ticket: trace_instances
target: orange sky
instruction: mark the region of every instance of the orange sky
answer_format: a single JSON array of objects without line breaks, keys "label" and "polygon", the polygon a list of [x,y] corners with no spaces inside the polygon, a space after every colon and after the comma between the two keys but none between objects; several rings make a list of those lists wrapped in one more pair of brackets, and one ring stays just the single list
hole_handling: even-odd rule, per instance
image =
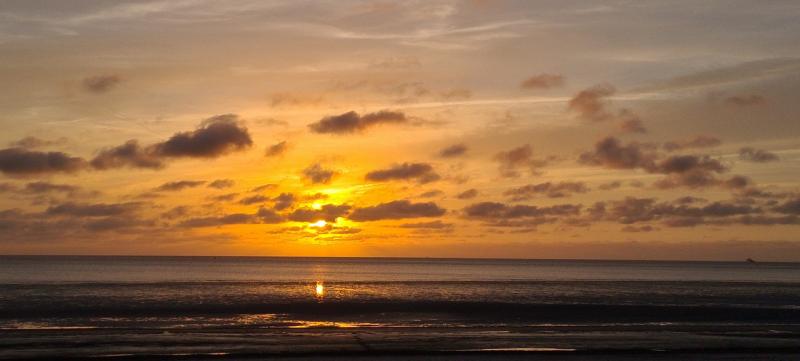
[{"label": "orange sky", "polygon": [[732,6],[730,1],[666,3],[504,1],[340,2],[195,1],[126,2],[11,2],[0,8],[0,125],[0,254],[139,254],[672,259],[758,259],[800,261],[800,117],[796,94],[800,87],[799,8],[795,2],[771,2],[754,11],[751,6]]}]

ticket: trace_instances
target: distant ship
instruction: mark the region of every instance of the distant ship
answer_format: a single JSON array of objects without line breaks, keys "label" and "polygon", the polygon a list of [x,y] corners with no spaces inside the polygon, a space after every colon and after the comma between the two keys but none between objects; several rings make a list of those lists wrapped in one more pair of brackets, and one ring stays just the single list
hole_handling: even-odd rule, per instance
[{"label": "distant ship", "polygon": [[751,258],[747,258],[746,261],[748,263],[754,264],[757,263],[756,261]]}]

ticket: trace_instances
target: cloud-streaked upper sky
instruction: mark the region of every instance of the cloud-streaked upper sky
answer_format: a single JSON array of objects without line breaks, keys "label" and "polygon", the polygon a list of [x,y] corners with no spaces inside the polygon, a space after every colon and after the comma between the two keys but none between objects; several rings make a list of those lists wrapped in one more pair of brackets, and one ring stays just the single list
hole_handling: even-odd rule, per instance
[{"label": "cloud-streaked upper sky", "polygon": [[800,3],[793,1],[446,1],[3,1],[0,7],[0,254],[123,254],[472,257],[781,260],[800,261],[800,24]]}]

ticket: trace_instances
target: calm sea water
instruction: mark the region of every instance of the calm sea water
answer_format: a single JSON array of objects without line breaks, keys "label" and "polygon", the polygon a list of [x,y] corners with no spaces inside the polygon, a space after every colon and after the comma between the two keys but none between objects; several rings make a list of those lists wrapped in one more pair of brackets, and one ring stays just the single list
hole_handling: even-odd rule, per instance
[{"label": "calm sea water", "polygon": [[232,332],[306,328],[474,329],[565,327],[639,327],[648,332],[679,324],[739,334],[745,330],[791,332],[800,326],[800,263],[594,261],[333,258],[203,257],[39,257],[5,256],[0,257],[0,332],[10,332],[15,346],[25,351],[24,345],[33,341],[27,330],[59,332],[57,340],[73,337],[84,343],[87,337],[97,337],[97,330],[112,330],[117,333],[146,332],[163,337],[165,331],[181,330],[180,345],[208,345],[208,330]]}]

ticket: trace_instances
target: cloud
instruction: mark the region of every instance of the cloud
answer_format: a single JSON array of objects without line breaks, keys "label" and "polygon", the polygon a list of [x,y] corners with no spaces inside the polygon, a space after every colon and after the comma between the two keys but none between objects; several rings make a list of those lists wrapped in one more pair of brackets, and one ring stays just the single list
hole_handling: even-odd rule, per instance
[{"label": "cloud", "polygon": [[598,189],[603,190],[613,190],[621,187],[622,186],[622,182],[618,181],[613,181],[611,182],[598,185]]},{"label": "cloud", "polygon": [[671,141],[665,142],[662,146],[663,149],[669,152],[690,148],[706,148],[715,147],[721,145],[722,141],[718,138],[713,136],[705,135],[698,135],[693,138],[687,140]]},{"label": "cloud", "polygon": [[29,136],[10,143],[10,147],[15,148],[19,148],[32,149],[55,145],[62,145],[68,142],[67,138],[62,137],[55,140],[46,140],[31,136]]},{"label": "cloud", "polygon": [[93,204],[68,202],[48,207],[45,213],[49,215],[69,216],[78,217],[98,217],[113,216],[129,214],[139,209],[142,204],[138,202],[118,203],[107,204],[105,203],[99,203]]},{"label": "cloud", "polygon": [[309,208],[299,208],[290,213],[287,217],[289,220],[299,222],[313,222],[321,220],[324,220],[328,222],[335,222],[337,218],[346,216],[349,212],[352,206],[341,204],[342,205],[326,204],[317,209]]},{"label": "cloud", "polygon": [[762,105],[766,103],[766,98],[760,95],[736,95],[725,98],[725,103],[731,105],[740,107],[751,106]]},{"label": "cloud", "polygon": [[438,155],[443,158],[451,158],[461,156],[467,152],[468,148],[465,144],[455,144],[442,149],[438,152]]},{"label": "cloud", "polygon": [[464,200],[474,198],[479,195],[479,193],[477,189],[472,188],[464,191],[456,195],[456,198]]},{"label": "cloud", "polygon": [[274,202],[273,208],[280,211],[291,207],[296,201],[296,197],[291,193],[282,193],[271,200]]},{"label": "cloud", "polygon": [[423,193],[418,196],[421,198],[432,198],[444,195],[445,194],[443,191],[439,190],[432,190]]},{"label": "cloud", "polygon": [[315,163],[303,170],[303,175],[313,184],[326,184],[330,183],[333,178],[339,173],[334,170],[326,169],[319,163]]},{"label": "cloud", "polygon": [[250,192],[260,192],[265,190],[269,190],[277,188],[279,186],[276,184],[266,184],[258,186],[250,190]]},{"label": "cloud", "polygon": [[159,186],[154,189],[156,191],[180,191],[188,188],[192,188],[200,186],[206,183],[205,181],[182,180],[178,181],[168,182],[163,184]]},{"label": "cloud", "polygon": [[357,208],[352,212],[348,218],[357,221],[373,221],[393,219],[399,219],[425,217],[439,217],[445,214],[446,210],[440,207],[435,202],[413,203],[407,200],[398,200],[367,207]]},{"label": "cloud", "polygon": [[524,89],[546,89],[563,86],[565,82],[565,76],[558,74],[553,74],[543,73],[536,75],[532,76],[521,82],[520,87]]},{"label": "cloud", "polygon": [[115,168],[127,167],[158,169],[163,168],[164,164],[158,155],[140,146],[137,140],[128,140],[127,142],[119,146],[102,149],[98,153],[90,162],[92,167],[99,170],[103,170]]},{"label": "cloud", "polygon": [[218,195],[209,197],[208,199],[219,202],[229,202],[234,200],[239,194],[240,193],[228,193],[226,194]]},{"label": "cloud", "polygon": [[795,198],[787,201],[783,203],[776,207],[775,206],[775,211],[781,213],[787,214],[800,215],[800,197],[795,197]]},{"label": "cloud", "polygon": [[245,205],[249,205],[258,203],[262,203],[266,202],[270,200],[268,197],[261,195],[253,195],[255,196],[246,197],[240,200],[239,203]]},{"label": "cloud", "polygon": [[741,160],[758,163],[763,163],[775,161],[779,161],[779,157],[775,154],[765,150],[757,149],[750,147],[744,147],[739,149],[739,159]]},{"label": "cloud", "polygon": [[269,157],[273,157],[283,155],[288,149],[288,145],[287,141],[281,141],[281,142],[268,146],[265,151],[265,156]]},{"label": "cloud", "polygon": [[657,154],[646,146],[639,143],[633,142],[627,145],[623,145],[619,140],[613,137],[606,137],[596,143],[593,151],[582,153],[579,157],[578,161],[583,164],[603,166],[607,168],[618,169],[652,168]]},{"label": "cloud", "polygon": [[35,182],[27,183],[24,189],[25,193],[37,194],[57,192],[62,193],[73,194],[77,193],[80,189],[80,187],[64,184],[54,184],[54,183],[39,181],[41,182]]},{"label": "cloud", "polygon": [[17,176],[30,176],[54,173],[74,173],[86,167],[86,162],[83,158],[70,156],[71,155],[61,152],[46,152],[32,151],[20,148],[9,148],[0,150],[0,172],[8,175]]},{"label": "cloud", "polygon": [[572,98],[568,103],[568,109],[577,113],[582,119],[592,121],[602,121],[610,119],[613,116],[607,108],[609,103],[604,99],[615,93],[615,88],[608,84],[600,84],[581,91]]},{"label": "cloud", "polygon": [[694,206],[679,199],[672,202],[658,202],[652,198],[644,198],[628,197],[620,201],[605,202],[599,203],[592,207],[592,217],[599,219],[625,224],[631,224],[643,222],[660,221],[665,225],[671,227],[682,227],[693,226],[708,222],[709,217],[717,223],[730,223],[755,222],[752,218],[748,221],[737,216],[748,216],[761,213],[762,209],[752,206],[720,201],[701,206]]},{"label": "cloud", "polygon": [[257,223],[257,217],[251,214],[237,213],[222,216],[202,217],[188,219],[178,224],[178,226],[190,228],[211,227],[235,224],[248,224]]},{"label": "cloud", "polygon": [[519,201],[528,200],[543,194],[550,198],[558,198],[571,196],[574,193],[585,193],[591,190],[582,182],[574,182],[567,181],[563,182],[555,183],[548,182],[536,184],[531,184],[516,188],[509,189],[502,194],[509,197],[510,197],[512,201]]},{"label": "cloud", "polygon": [[401,164],[393,164],[390,168],[386,169],[372,171],[366,174],[365,179],[371,181],[377,181],[379,182],[397,180],[416,180],[419,184],[427,183],[439,180],[441,177],[436,173],[431,165],[426,163],[403,163]]},{"label": "cloud", "polygon": [[619,128],[622,133],[646,133],[647,131],[642,120],[634,113],[628,109],[624,109],[620,112],[619,117],[620,119],[618,125]]},{"label": "cloud", "polygon": [[516,177],[520,176],[518,168],[527,168],[532,175],[537,175],[541,173],[537,170],[549,164],[555,158],[537,159],[533,157],[533,151],[531,146],[527,144],[510,150],[497,153],[493,159],[498,162],[500,172],[503,177]]},{"label": "cloud", "polygon": [[195,131],[177,133],[164,142],[153,145],[154,152],[160,156],[169,157],[185,157],[212,158],[224,155],[231,152],[243,150],[252,146],[253,142],[247,129],[241,125],[238,116],[234,114],[223,114],[206,119]]},{"label": "cloud", "polygon": [[271,224],[280,223],[285,221],[285,217],[270,209],[264,207],[260,207],[256,215],[261,222],[267,224]]},{"label": "cloud", "polygon": [[312,132],[323,134],[350,134],[362,132],[368,128],[382,124],[395,124],[406,123],[408,120],[404,113],[400,112],[386,110],[382,110],[377,112],[365,114],[362,116],[353,111],[334,116],[328,116],[315,123],[308,125]]},{"label": "cloud", "polygon": [[398,227],[418,231],[430,231],[445,232],[449,232],[454,230],[455,224],[443,222],[439,220],[435,221],[425,222],[411,223],[407,223],[399,225]]},{"label": "cloud", "polygon": [[87,77],[83,79],[82,84],[83,88],[87,91],[95,94],[104,93],[109,91],[116,87],[122,80],[120,76],[111,74],[109,75],[99,75]]},{"label": "cloud", "polygon": [[474,218],[487,220],[492,219],[499,220],[506,219],[553,216],[565,216],[578,215],[581,209],[581,205],[565,204],[543,207],[532,206],[528,205],[508,205],[496,202],[480,202],[468,206],[464,208],[463,213],[469,218]]},{"label": "cloud", "polygon": [[146,168],[157,169],[164,167],[164,158],[215,158],[236,151],[244,150],[252,146],[253,142],[247,129],[241,125],[237,115],[232,114],[213,116],[203,121],[197,129],[193,131],[177,133],[164,142],[156,143],[146,147],[140,146],[137,140],[129,140],[125,144],[100,150],[91,163],[92,167],[99,170],[124,167]]},{"label": "cloud", "polygon": [[229,188],[234,186],[236,182],[230,179],[218,179],[213,181],[208,184],[208,187],[212,188],[221,189]]}]

